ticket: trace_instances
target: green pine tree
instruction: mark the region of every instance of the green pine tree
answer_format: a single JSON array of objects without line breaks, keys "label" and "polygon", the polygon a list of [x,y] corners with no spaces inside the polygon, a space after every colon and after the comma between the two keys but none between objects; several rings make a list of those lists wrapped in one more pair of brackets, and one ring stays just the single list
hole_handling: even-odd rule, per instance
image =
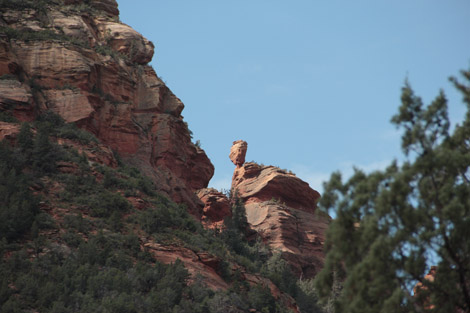
[{"label": "green pine tree", "polygon": [[59,151],[58,147],[49,140],[49,130],[45,127],[40,127],[34,139],[33,150],[33,167],[37,173],[42,174],[54,173],[57,167],[56,163],[59,159]]},{"label": "green pine tree", "polygon": [[[442,90],[430,105],[424,106],[421,99],[415,94],[407,81],[403,88],[399,113],[392,118],[392,122],[403,130],[402,145],[406,160],[403,164],[393,162],[386,170],[366,174],[357,169],[349,181],[343,182],[339,173],[334,173],[329,182],[324,184],[325,190],[320,206],[325,210],[333,210],[336,216],[327,233],[327,253],[325,267],[316,280],[316,287],[323,300],[335,297],[335,312],[470,312],[470,81],[470,71],[462,71],[466,83],[461,83],[455,78],[450,79],[462,93],[468,110],[464,120],[451,134],[447,110],[447,100]],[[434,283],[424,278],[431,265],[437,265]],[[332,291],[340,281],[342,289],[336,297],[332,296]],[[413,294],[413,287],[419,282],[425,286],[417,294]]]}]

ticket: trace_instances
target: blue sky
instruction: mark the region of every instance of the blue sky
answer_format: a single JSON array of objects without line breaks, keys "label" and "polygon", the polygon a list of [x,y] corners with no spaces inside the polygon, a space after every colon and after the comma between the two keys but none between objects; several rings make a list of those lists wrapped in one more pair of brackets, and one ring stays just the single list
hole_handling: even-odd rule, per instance
[{"label": "blue sky", "polygon": [[199,140],[217,170],[209,186],[229,189],[234,166],[227,157],[233,140],[243,139],[248,142],[247,160],[289,169],[321,192],[321,182],[337,169],[347,176],[354,165],[367,170],[382,168],[395,158],[400,158],[400,134],[389,121],[400,105],[400,90],[406,77],[427,105],[443,88],[449,100],[451,120],[457,123],[466,111],[461,98],[448,81],[448,77],[470,67],[470,0],[397,0],[393,1],[371,0],[366,1],[304,0],[281,1],[273,0],[201,1],[187,0],[118,0],[121,20],[141,33],[155,44],[155,56],[151,63],[158,74],[185,104],[183,115],[194,135],[194,141]]}]

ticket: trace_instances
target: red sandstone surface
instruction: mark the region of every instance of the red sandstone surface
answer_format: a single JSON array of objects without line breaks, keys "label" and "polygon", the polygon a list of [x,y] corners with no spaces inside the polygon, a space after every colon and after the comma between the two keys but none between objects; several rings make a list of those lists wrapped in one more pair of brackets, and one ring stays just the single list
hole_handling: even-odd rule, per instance
[{"label": "red sandstone surface", "polygon": [[234,163],[237,167],[237,168],[241,166],[245,163],[245,158],[247,150],[247,142],[242,140],[237,140],[239,141],[234,141],[230,151],[229,157],[233,164]]},{"label": "red sandstone surface", "polygon": [[[116,167],[117,163],[113,151],[117,151],[125,161],[139,168],[154,181],[158,189],[176,201],[186,203],[190,212],[209,221],[211,225],[220,225],[231,212],[229,199],[215,189],[205,189],[215,170],[204,151],[192,143],[190,132],[181,115],[184,105],[159,78],[152,67],[148,65],[154,54],[154,45],[136,31],[116,19],[119,13],[116,0],[90,0],[89,4],[102,13],[95,15],[85,12],[78,13],[72,8],[82,0],[65,0],[65,6],[52,6],[44,13],[28,10],[9,10],[3,13],[0,25],[19,31],[47,31],[68,36],[70,40],[24,40],[0,35],[0,110],[9,112],[21,121],[30,121],[46,110],[51,110],[62,116],[64,120],[92,132],[102,143],[83,145],[70,140],[56,138],[59,145],[71,145],[80,153],[86,154],[89,161]],[[235,141],[229,156],[236,167],[231,187],[245,203],[249,224],[273,251],[280,251],[293,267],[297,274],[311,277],[322,267],[324,234],[329,218],[315,213],[319,194],[293,174],[272,166],[263,166],[253,163],[245,163],[247,142]],[[212,289],[228,289],[228,284],[216,273],[221,259],[204,252],[196,252],[180,246],[163,245],[152,241],[143,241],[142,245],[151,251],[155,258],[166,263],[181,259],[191,274],[200,273]],[[293,310],[297,310],[294,301],[283,293],[270,281],[257,275],[251,274],[240,268],[241,276],[251,284],[262,284],[269,287],[276,298],[288,303]],[[20,129],[20,124],[0,122],[0,139],[14,140]],[[73,163],[61,162],[58,169],[65,173],[75,173],[79,170]],[[147,203],[136,195],[127,199],[138,209],[146,209]],[[45,13],[48,23],[42,23],[40,15]],[[58,212],[62,208],[47,208]]]},{"label": "red sandstone surface", "polygon": [[[320,195],[305,182],[291,173],[273,166],[266,166],[251,162],[242,164],[235,162],[236,166],[232,181],[232,192],[244,202],[249,226],[258,233],[271,250],[281,252],[284,259],[288,261],[297,275],[307,278],[315,276],[324,264],[324,255],[323,248],[325,240],[325,233],[330,220],[329,216],[316,212],[316,205]],[[240,145],[244,141],[235,141],[230,153],[230,160],[243,160],[247,149],[239,149]]]},{"label": "red sandstone surface", "polygon": [[224,218],[231,215],[231,207],[230,200],[222,193],[213,188],[206,188],[200,189],[197,193],[197,195],[201,200],[204,204],[203,213],[203,217],[208,219],[211,225],[222,226]]},{"label": "red sandstone surface", "polygon": [[[3,13],[2,26],[21,31],[46,31],[67,35],[70,40],[24,40],[0,36],[0,95],[0,109],[9,111],[21,121],[30,120],[45,110],[51,110],[59,114],[68,122],[73,122],[93,133],[111,150],[118,152],[122,158],[137,166],[153,179],[159,189],[176,201],[186,203],[193,214],[200,217],[203,205],[193,192],[206,187],[214,171],[213,166],[203,150],[192,144],[189,130],[181,115],[184,105],[159,78],[152,67],[148,65],[154,54],[154,45],[136,31],[116,19],[119,13],[116,0],[93,0],[88,3],[100,12],[96,14],[74,12],[74,6],[83,2],[78,0],[67,0],[65,6],[50,6],[46,17],[49,23],[41,23],[42,13],[31,10],[9,10]],[[3,136],[11,136],[5,128]]]}]

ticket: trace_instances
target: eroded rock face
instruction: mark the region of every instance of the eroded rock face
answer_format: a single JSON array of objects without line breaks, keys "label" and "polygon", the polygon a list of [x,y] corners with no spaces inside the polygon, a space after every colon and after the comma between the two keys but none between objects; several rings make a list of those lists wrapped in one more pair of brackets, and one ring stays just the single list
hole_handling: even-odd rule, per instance
[{"label": "eroded rock face", "polygon": [[234,141],[230,151],[230,153],[229,157],[233,164],[234,163],[237,167],[237,168],[241,166],[245,163],[245,158],[247,150],[247,142],[246,142],[242,140],[237,140],[239,141]]},{"label": "eroded rock face", "polygon": [[88,161],[100,164],[103,164],[110,167],[117,167],[118,163],[114,156],[113,152],[108,146],[98,143],[94,143],[94,142],[86,144],[80,144],[72,140],[60,138],[57,138],[57,143],[60,145],[65,145],[70,146],[75,148],[79,154],[85,154],[88,160]]},{"label": "eroded rock face", "polygon": [[262,166],[253,162],[249,162],[235,169],[232,181],[232,189],[245,203],[260,202],[275,200],[288,206],[297,209],[314,213],[317,201],[320,197],[318,192],[310,188],[308,184],[297,177],[293,174],[274,166]]},{"label": "eroded rock face", "polygon": [[231,207],[230,200],[222,193],[213,188],[206,188],[200,189],[197,193],[197,195],[201,200],[204,204],[203,217],[209,219],[212,225],[215,224],[219,226],[220,222],[224,223],[223,222],[224,218],[231,215]]},{"label": "eroded rock face", "polygon": [[198,274],[202,276],[208,287],[214,290],[227,290],[229,286],[217,273],[218,268],[221,261],[220,259],[207,253],[201,252],[202,253],[197,253],[189,249],[182,247],[163,245],[153,242],[149,242],[144,244],[144,245],[157,260],[166,264],[173,263],[178,260],[182,261],[185,267],[193,278]]},{"label": "eroded rock face", "polygon": [[[230,203],[222,194],[210,191],[199,193],[207,206],[203,212],[204,205],[193,191],[206,187],[215,170],[203,150],[192,144],[189,130],[181,115],[184,105],[158,77],[152,67],[147,64],[153,56],[153,44],[127,25],[117,22],[118,8],[115,0],[65,0],[47,2],[45,10],[40,12],[33,9],[0,9],[0,25],[10,29],[9,35],[0,34],[0,111],[7,111],[21,121],[31,121],[44,111],[52,110],[70,122],[93,133],[102,142],[85,144],[62,138],[51,138],[61,145],[73,146],[80,154],[85,154],[89,162],[95,162],[113,167],[118,166],[113,151],[118,152],[123,160],[137,167],[154,180],[158,189],[176,201],[186,203],[190,212],[199,217],[204,216],[217,223],[230,213]],[[168,263],[181,259],[192,275],[201,274],[208,286],[214,289],[228,289],[228,285],[218,273],[221,259],[206,252],[196,252],[184,247],[156,243],[151,239],[143,238],[140,243],[158,260]],[[295,308],[295,302],[265,278],[247,273],[241,268],[241,277],[250,283],[268,285],[276,299],[284,299]],[[20,124],[0,122],[0,139],[14,140],[20,130]],[[60,173],[78,174],[81,168],[73,162],[61,161],[57,163]],[[59,220],[68,214],[67,209],[44,202],[54,219]],[[143,210],[152,205],[137,194],[127,198],[137,210]],[[241,143],[234,161],[237,166],[243,167],[246,144]],[[97,180],[103,179],[102,174],[95,172]],[[60,192],[60,185],[56,184],[54,192]],[[18,34],[27,34],[32,38],[26,39]],[[92,10],[82,10],[83,6],[91,6]]]},{"label": "eroded rock face", "polygon": [[[237,166],[232,179],[232,192],[243,201],[245,205],[248,223],[273,251],[280,251],[284,259],[288,261],[297,275],[307,278],[315,276],[321,269],[324,263],[323,247],[325,239],[325,232],[330,221],[329,217],[316,212],[316,205],[321,195],[294,174],[273,166],[266,166],[251,162],[246,163],[234,162]],[[235,142],[230,157],[236,159],[237,154],[232,152],[234,150],[238,151],[237,142]],[[246,149],[240,149],[244,157]]]},{"label": "eroded rock face", "polygon": [[[12,29],[10,36],[0,36],[0,75],[9,78],[0,80],[0,109],[9,111],[21,121],[30,120],[45,110],[51,110],[59,114],[68,122],[73,122],[96,135],[105,146],[119,153],[123,159],[138,167],[153,178],[158,188],[176,201],[186,203],[191,213],[200,217],[204,205],[194,193],[198,189],[205,188],[213,174],[214,168],[204,151],[192,144],[188,128],[181,115],[184,105],[158,77],[152,67],[146,64],[153,58],[154,48],[152,43],[136,31],[115,19],[119,12],[115,0],[94,0],[86,2],[79,0],[67,0],[65,5],[58,5],[53,2],[48,3],[46,12],[38,12],[33,9],[17,9],[0,10],[3,26]],[[17,34],[27,32],[33,38],[25,40]],[[80,6],[92,6],[90,11],[79,11]]]},{"label": "eroded rock face", "polygon": [[5,139],[11,142],[15,140],[17,136],[20,131],[20,126],[16,124],[11,123],[3,122],[0,121],[0,141],[4,140]]},{"label": "eroded rock face", "polygon": [[78,90],[65,89],[61,90],[52,89],[50,90],[45,90],[44,93],[48,101],[47,105],[49,109],[62,116],[65,121],[70,123],[79,121],[90,117],[94,110],[86,96]]},{"label": "eroded rock face", "polygon": [[30,87],[27,85],[18,81],[18,80],[9,78],[0,80],[0,110],[5,111],[9,111],[16,117],[22,120],[29,121],[33,119],[34,113],[33,96]]},{"label": "eroded rock face", "polygon": [[323,250],[325,239],[325,233],[330,221],[329,217],[321,214],[308,212],[292,208],[275,201],[267,201],[265,202],[254,202],[245,204],[247,219],[250,227],[260,235],[271,250],[281,252],[284,259],[288,261],[294,273],[305,278],[310,278],[315,276],[323,267],[325,256]]},{"label": "eroded rock face", "polygon": [[112,16],[117,16],[119,15],[118,4],[115,0],[91,0],[90,3],[94,8],[101,10]]},{"label": "eroded rock face", "polygon": [[[180,260],[191,275],[193,282],[196,275],[201,275],[208,288],[215,290],[227,290],[230,286],[217,273],[222,260],[215,256],[205,252],[195,252],[187,248],[174,246],[166,246],[152,242],[146,242],[143,246],[148,249],[151,254],[159,261],[168,264]],[[238,267],[233,269],[239,273],[241,280],[246,282],[251,285],[261,285],[269,288],[274,298],[288,306],[292,312],[300,312],[294,300],[288,295],[280,291],[276,285],[268,279],[256,274],[247,273],[243,267]]]},{"label": "eroded rock face", "polygon": [[28,106],[32,99],[32,95],[29,86],[26,85],[14,79],[5,79],[0,81],[0,104],[6,111],[9,107],[22,106]]},{"label": "eroded rock face", "polygon": [[140,34],[127,25],[120,23],[103,20],[98,23],[99,34],[102,40],[106,40],[109,45],[116,51],[129,57],[131,61],[140,64],[146,64],[151,61],[154,53],[154,45]]}]

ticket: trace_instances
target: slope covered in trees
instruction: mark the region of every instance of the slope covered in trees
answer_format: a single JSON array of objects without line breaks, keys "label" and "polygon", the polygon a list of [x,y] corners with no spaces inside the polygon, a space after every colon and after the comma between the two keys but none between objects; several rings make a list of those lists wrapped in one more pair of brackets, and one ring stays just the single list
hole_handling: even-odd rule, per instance
[{"label": "slope covered in trees", "polygon": [[[246,222],[243,206],[238,202],[234,205],[234,217],[227,219],[225,231],[205,230],[199,222],[187,212],[186,208],[157,193],[152,182],[135,168],[131,168],[121,163],[116,169],[91,161],[84,152],[87,146],[97,154],[100,147],[92,135],[65,122],[53,112],[45,112],[32,123],[24,122],[12,146],[7,140],[0,143],[0,238],[0,278],[0,312],[23,312],[33,310],[43,312],[245,312],[250,309],[266,312],[288,312],[287,304],[275,298],[263,279],[271,276],[283,291],[296,295],[295,278],[288,277],[295,287],[284,288],[285,281],[276,278],[288,272],[286,265],[258,243],[249,243],[244,237]],[[182,261],[177,260],[169,264],[160,263],[146,243],[204,252],[220,262],[215,267],[217,274],[231,286],[226,290],[209,289],[203,277],[189,272]],[[259,278],[258,285],[244,281],[244,272]],[[132,199],[137,199],[143,207],[136,206]],[[265,250],[262,256],[254,251]],[[57,144],[66,138],[67,144]]]}]

